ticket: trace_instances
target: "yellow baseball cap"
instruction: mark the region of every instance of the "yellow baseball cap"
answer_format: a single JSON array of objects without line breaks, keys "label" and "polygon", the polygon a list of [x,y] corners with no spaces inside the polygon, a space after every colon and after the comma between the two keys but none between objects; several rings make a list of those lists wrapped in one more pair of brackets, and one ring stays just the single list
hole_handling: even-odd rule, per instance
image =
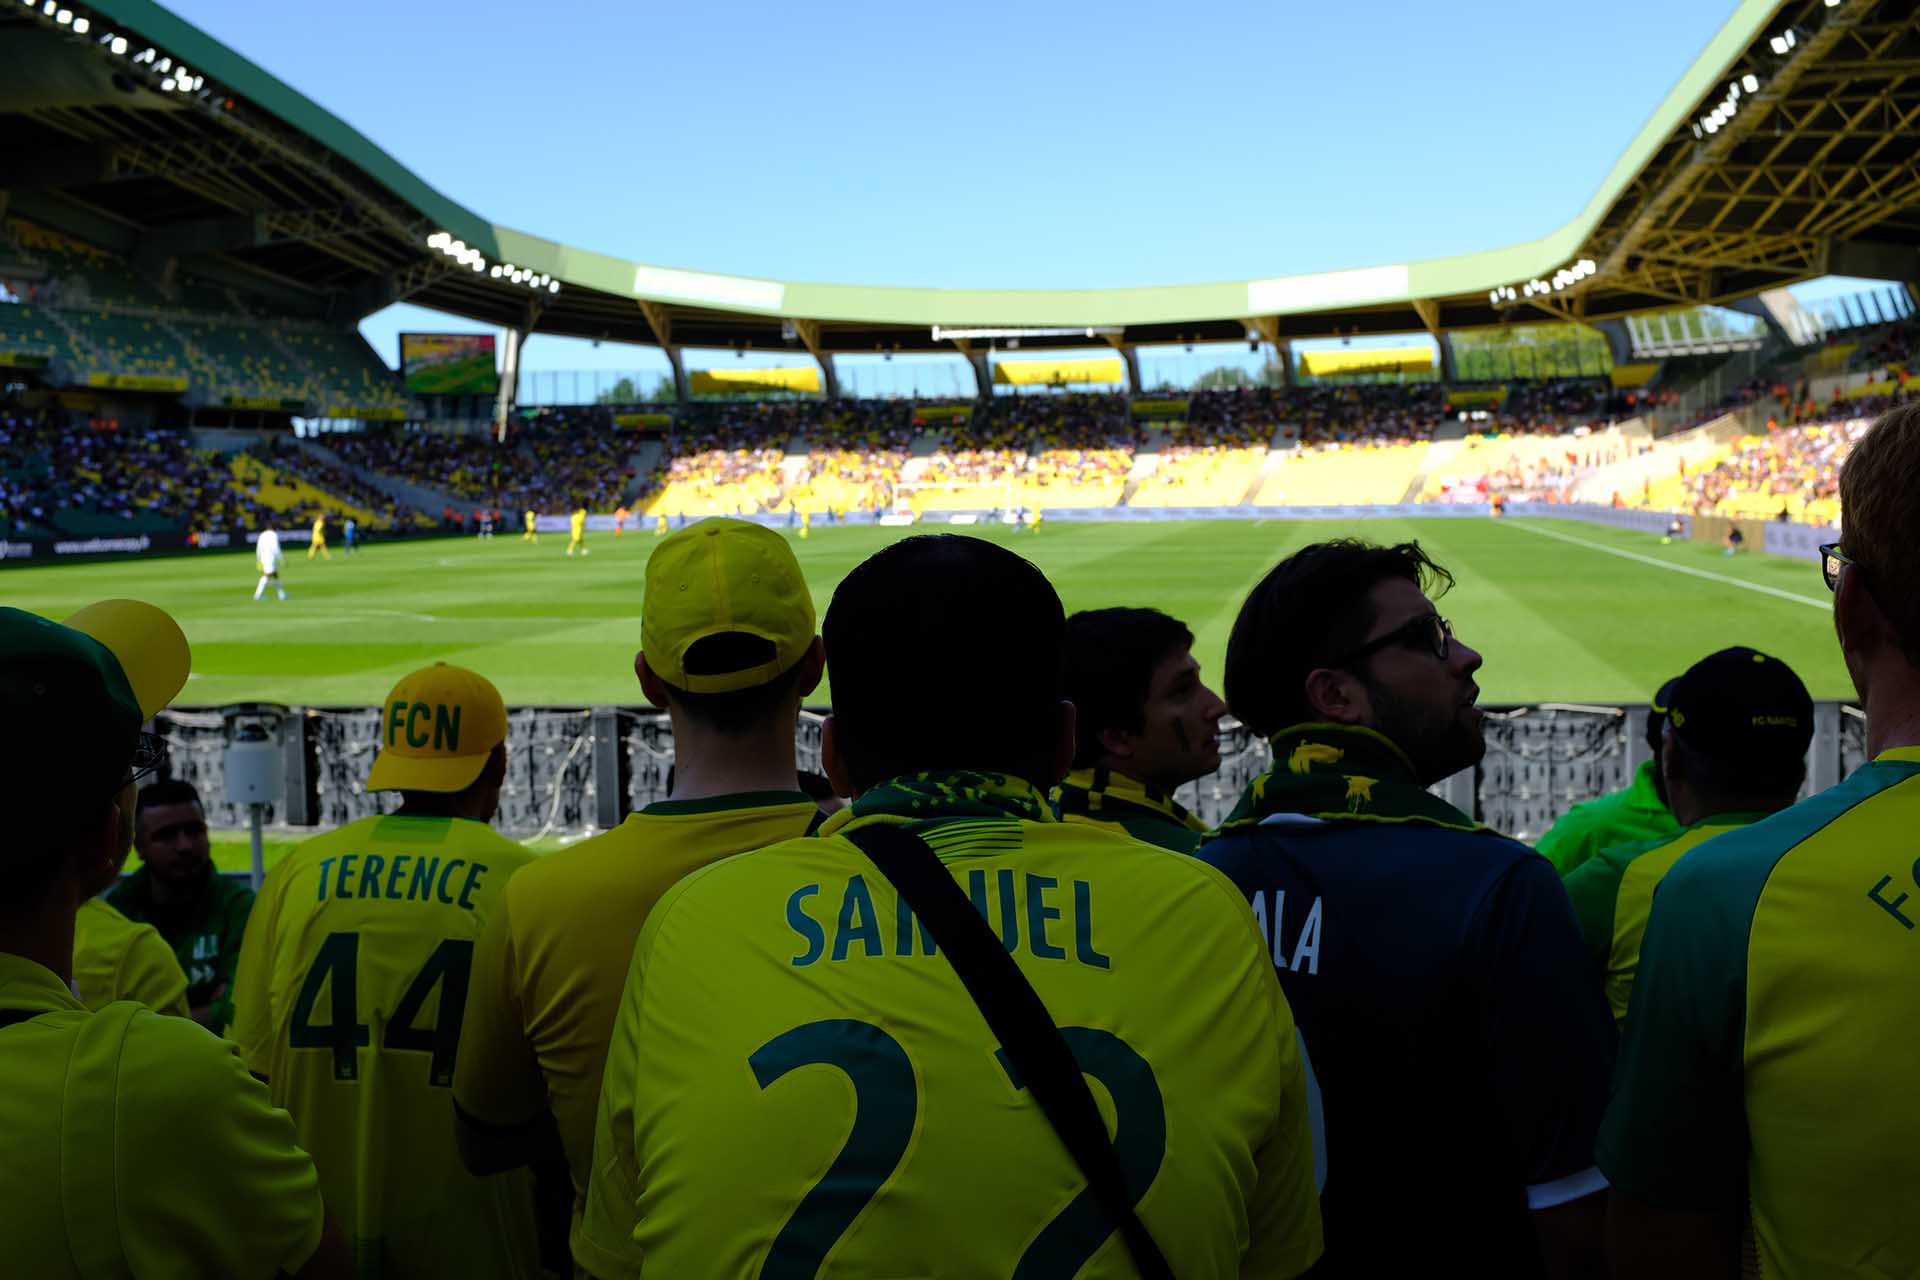
[{"label": "yellow baseball cap", "polygon": [[506,741],[508,716],[501,695],[490,681],[470,670],[440,662],[410,674],[398,682],[385,700],[380,728],[380,750],[368,777],[368,791],[403,790],[447,793],[462,791],[476,780],[494,748]]},{"label": "yellow baseball cap", "polygon": [[168,613],[148,603],[130,599],[108,599],[85,607],[67,618],[64,625],[87,634],[111,651],[119,662],[138,703],[142,719],[150,719],[169,704],[185,684],[190,670],[190,648],[181,627]]},{"label": "yellow baseball cap", "polygon": [[[708,518],[660,541],[647,562],[642,607],[642,650],[650,668],[668,684],[693,693],[725,693],[753,687],[773,680],[802,657],[815,638],[816,617],[812,599],[790,545],[783,536],[761,525],[732,518]],[[702,638],[740,632],[770,641],[775,651],[772,660],[735,672],[687,674],[684,663],[688,650]]]}]

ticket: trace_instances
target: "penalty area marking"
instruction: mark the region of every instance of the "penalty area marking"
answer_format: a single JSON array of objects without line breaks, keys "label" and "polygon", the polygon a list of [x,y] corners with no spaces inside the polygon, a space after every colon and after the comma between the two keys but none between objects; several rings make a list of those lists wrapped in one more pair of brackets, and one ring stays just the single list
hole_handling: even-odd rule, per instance
[{"label": "penalty area marking", "polygon": [[1606,545],[1556,531],[1535,527],[1522,518],[1508,526],[1541,536],[1663,569],[1771,596],[1825,611],[1831,610],[1831,601],[1801,595],[1778,588],[1660,559],[1656,557]]}]

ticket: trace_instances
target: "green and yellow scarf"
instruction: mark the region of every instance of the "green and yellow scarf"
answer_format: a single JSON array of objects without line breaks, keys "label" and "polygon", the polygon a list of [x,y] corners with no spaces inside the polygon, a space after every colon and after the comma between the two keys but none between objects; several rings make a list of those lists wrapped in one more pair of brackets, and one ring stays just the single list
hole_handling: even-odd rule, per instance
[{"label": "green and yellow scarf", "polygon": [[879,816],[908,821],[966,819],[1015,819],[1038,822],[1056,822],[1055,814],[1042,793],[1022,779],[1008,775],[968,771],[933,771],[897,776],[864,790],[848,807],[821,829],[823,834],[832,834],[848,821]]},{"label": "green and yellow scarf", "polygon": [[1306,723],[1281,730],[1271,738],[1273,769],[1255,779],[1220,828],[1225,831],[1252,826],[1274,814],[1298,814],[1327,821],[1411,824],[1467,831],[1484,830],[1480,824],[1419,785],[1412,763],[1393,742],[1371,729],[1327,723]]}]

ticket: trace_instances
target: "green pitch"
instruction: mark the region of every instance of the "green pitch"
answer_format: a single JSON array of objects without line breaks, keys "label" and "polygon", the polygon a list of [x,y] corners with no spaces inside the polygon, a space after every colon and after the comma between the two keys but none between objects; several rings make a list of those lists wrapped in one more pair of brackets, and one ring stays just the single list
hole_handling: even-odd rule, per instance
[{"label": "green pitch", "polygon": [[[1039,534],[982,531],[1036,561],[1056,584],[1069,610],[1121,604],[1157,606],[1191,625],[1205,672],[1217,680],[1229,629],[1243,597],[1274,562],[1306,542],[1350,533],[1379,541],[1418,538],[1460,581],[1440,605],[1462,638],[1486,655],[1479,679],[1487,702],[1644,702],[1662,681],[1717,647],[1746,643],[1789,661],[1819,699],[1853,696],[1837,651],[1819,566],[1751,552],[1728,559],[1714,546],[1561,521],[1438,518],[1423,520],[1046,524]],[[527,545],[517,535],[381,545],[310,562],[296,546],[283,573],[290,600],[250,598],[257,576],[249,555],[232,554],[0,570],[0,600],[58,618],[96,599],[130,595],[160,604],[180,618],[193,645],[195,671],[180,702],[199,705],[256,700],[329,705],[378,703],[401,674],[437,659],[470,666],[494,680],[510,704],[641,703],[633,671],[643,565],[656,540],[649,529],[638,534],[588,534],[589,557],[566,558],[564,533]],[[854,564],[904,531],[815,525],[809,540],[794,542],[823,616],[834,586]],[[928,674],[929,679],[966,680],[963,670]]]},{"label": "green pitch", "polygon": [[498,384],[493,354],[484,353],[416,365],[406,376],[406,390],[415,394],[490,394]]}]

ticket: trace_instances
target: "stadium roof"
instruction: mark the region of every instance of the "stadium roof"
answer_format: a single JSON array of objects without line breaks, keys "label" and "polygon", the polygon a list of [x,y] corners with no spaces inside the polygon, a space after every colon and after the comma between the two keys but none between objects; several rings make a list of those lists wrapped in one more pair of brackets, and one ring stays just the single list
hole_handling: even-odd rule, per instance
[{"label": "stadium roof", "polygon": [[1920,280],[1920,8],[1904,0],[1746,0],[1663,101],[1575,219],[1535,240],[1481,253],[1305,275],[1162,287],[1040,291],[895,288],[780,281],[660,267],[567,246],[495,224],[433,188],[339,118],[151,0],[0,0],[0,197],[11,211],[115,248],[158,272],[173,264],[344,322],[402,300],[504,326],[626,342],[838,352],[965,350],[1016,329],[1024,348],[1296,338],[1448,329],[1544,319],[1594,320],[1672,306],[1724,303],[1826,273]]}]

